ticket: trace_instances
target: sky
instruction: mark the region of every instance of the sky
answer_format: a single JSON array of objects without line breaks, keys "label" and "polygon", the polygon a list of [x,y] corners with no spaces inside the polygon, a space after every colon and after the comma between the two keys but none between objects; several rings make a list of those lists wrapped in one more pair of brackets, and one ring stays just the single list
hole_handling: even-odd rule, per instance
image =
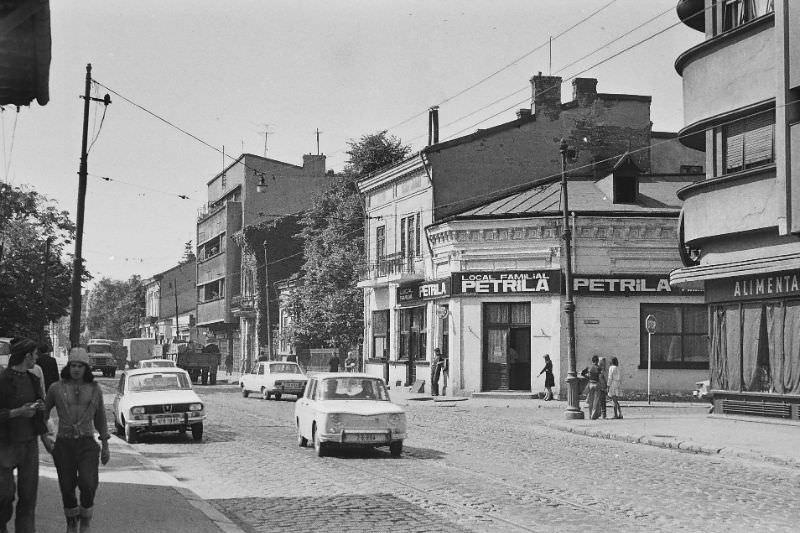
[{"label": "sky", "polygon": [[[563,76],[562,101],[571,100],[571,76],[598,78],[598,92],[651,95],[653,129],[674,132],[683,126],[682,85],[673,65],[677,56],[704,38],[679,22],[675,13],[676,0],[226,0],[83,0],[79,2],[51,1],[52,61],[50,71],[50,103],[0,112],[3,152],[0,178],[16,186],[29,186],[51,198],[75,220],[86,64],[92,63],[92,79],[115,92],[103,117],[103,104],[92,103],[89,118],[88,182],[83,250],[88,270],[97,278],[126,279],[135,273],[145,278],[177,265],[187,241],[195,241],[197,211],[207,200],[206,183],[242,152],[265,155],[284,162],[302,165],[302,154],[317,153],[316,130],[320,130],[320,152],[327,155],[327,168],[339,171],[345,166],[347,141],[386,129],[417,150],[427,142],[427,108],[439,104],[441,141],[515,119],[516,108],[530,107],[530,78],[538,72]],[[93,96],[100,98],[109,90],[93,83]],[[597,11],[589,20],[566,32],[570,27]]]}]

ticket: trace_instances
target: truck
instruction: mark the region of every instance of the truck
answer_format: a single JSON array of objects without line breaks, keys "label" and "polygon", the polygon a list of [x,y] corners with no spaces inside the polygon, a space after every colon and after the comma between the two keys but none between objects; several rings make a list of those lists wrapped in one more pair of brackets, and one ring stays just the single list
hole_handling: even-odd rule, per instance
[{"label": "truck", "polygon": [[114,345],[119,346],[117,342],[112,340],[95,338],[89,340],[86,346],[90,364],[93,370],[98,370],[102,372],[103,376],[114,377],[117,369],[117,359],[119,351],[115,349]]},{"label": "truck", "polygon": [[131,338],[123,339],[123,345],[127,350],[127,362],[129,368],[135,368],[139,361],[152,358],[153,347],[156,346],[156,339],[148,337],[144,337],[142,338]]},{"label": "truck", "polygon": [[164,353],[164,357],[175,362],[176,366],[187,371],[193,382],[199,381],[204,385],[209,384],[216,385],[217,372],[220,362],[220,353],[216,344],[205,345],[192,341],[179,342],[167,344]]}]

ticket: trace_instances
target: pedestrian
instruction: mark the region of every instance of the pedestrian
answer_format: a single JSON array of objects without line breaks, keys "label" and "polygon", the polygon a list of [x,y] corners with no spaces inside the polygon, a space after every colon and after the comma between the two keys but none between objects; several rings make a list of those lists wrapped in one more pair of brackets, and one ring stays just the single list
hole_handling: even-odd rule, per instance
[{"label": "pedestrian", "polygon": [[438,347],[434,349],[434,353],[430,363],[431,377],[431,396],[439,396],[439,381],[441,369],[441,351]]},{"label": "pedestrian", "polygon": [[586,399],[589,412],[589,418],[594,420],[600,417],[600,396],[598,392],[601,371],[598,364],[599,362],[599,356],[593,355],[591,359],[591,364],[588,368],[585,374],[588,380],[587,389],[587,395]]},{"label": "pedestrian", "polygon": [[328,372],[339,372],[340,360],[337,354],[334,352],[328,361]]},{"label": "pedestrian", "polygon": [[352,350],[348,352],[347,357],[345,361],[345,367],[346,371],[351,372],[356,372],[357,360]]},{"label": "pedestrian", "polygon": [[230,377],[232,375],[233,365],[233,357],[231,353],[227,353],[225,360],[226,373],[226,377]]},{"label": "pedestrian", "polygon": [[44,380],[44,390],[47,391],[52,384],[59,380],[59,376],[58,365],[56,361],[52,356],[52,349],[49,343],[45,341],[40,343],[38,346],[38,355],[36,363],[42,369]]},{"label": "pedestrian", "polygon": [[607,391],[608,387],[607,366],[606,357],[600,357],[598,362],[601,372],[600,371],[598,390],[600,405],[601,417],[606,420],[607,417]]},{"label": "pedestrian", "polygon": [[622,376],[617,357],[612,357],[610,366],[608,372],[608,396],[612,400],[614,412],[613,419],[623,419],[621,408],[618,400],[621,395],[620,391],[621,387]]},{"label": "pedestrian", "polygon": [[554,385],[553,365],[551,360],[549,354],[544,354],[545,363],[545,367],[541,370],[539,376],[543,373],[545,374],[545,387],[546,391],[544,399],[545,401],[549,401],[553,399],[553,395],[552,388]]},{"label": "pedestrian", "polygon": [[[102,391],[92,375],[88,354],[84,348],[73,348],[70,352],[67,365],[60,374],[61,379],[49,389],[45,402],[45,410],[48,415],[54,406],[58,415],[58,430],[55,443],[48,436],[45,445],[52,456],[57,471],[60,491],[67,523],[67,533],[90,532],[95,496],[99,484],[98,457],[104,466],[110,459],[108,441],[110,437],[107,426]],[[96,441],[94,435],[95,428],[99,433],[100,445]],[[80,489],[80,498],[76,498],[76,488]]]},{"label": "pedestrian", "polygon": [[442,376],[442,382],[441,395],[446,397],[446,392],[448,383],[449,375],[449,357],[446,353],[444,354],[440,354],[440,364]]},{"label": "pedestrian", "polygon": [[[35,509],[38,489],[39,469],[39,452],[37,436],[45,443],[47,430],[44,414],[45,403],[41,395],[41,385],[37,377],[29,371],[33,366],[37,344],[29,338],[16,338],[11,345],[8,367],[0,373],[0,532],[6,532],[8,523],[14,511],[14,500],[16,494],[17,500],[14,524],[16,533],[35,533]],[[13,469],[17,470],[16,485]]]}]

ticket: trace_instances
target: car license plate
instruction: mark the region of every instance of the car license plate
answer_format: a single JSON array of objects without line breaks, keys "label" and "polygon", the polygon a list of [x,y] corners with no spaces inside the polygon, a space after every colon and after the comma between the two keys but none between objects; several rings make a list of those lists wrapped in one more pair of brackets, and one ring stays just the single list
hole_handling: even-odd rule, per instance
[{"label": "car license plate", "polygon": [[387,438],[385,434],[377,433],[345,433],[344,438],[344,442],[355,442],[374,443],[385,442]]},{"label": "car license plate", "polygon": [[183,418],[179,416],[164,416],[166,417],[161,417],[155,420],[158,423],[166,425],[179,424],[183,422]]}]

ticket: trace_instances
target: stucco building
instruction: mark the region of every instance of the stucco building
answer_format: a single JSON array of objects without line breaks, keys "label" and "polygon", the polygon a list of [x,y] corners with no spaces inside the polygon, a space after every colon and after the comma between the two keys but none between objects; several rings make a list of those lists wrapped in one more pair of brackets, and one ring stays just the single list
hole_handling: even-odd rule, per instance
[{"label": "stucco building", "polygon": [[681,236],[685,267],[672,272],[671,283],[678,287],[697,282],[704,283],[710,318],[711,378],[716,412],[755,414],[800,419],[800,227],[800,19],[800,4],[787,0],[684,0],[678,4],[678,13],[688,25],[705,33],[705,40],[677,57],[676,69],[683,78],[685,126],[680,141],[705,152],[705,179],[678,192],[683,204]]}]

